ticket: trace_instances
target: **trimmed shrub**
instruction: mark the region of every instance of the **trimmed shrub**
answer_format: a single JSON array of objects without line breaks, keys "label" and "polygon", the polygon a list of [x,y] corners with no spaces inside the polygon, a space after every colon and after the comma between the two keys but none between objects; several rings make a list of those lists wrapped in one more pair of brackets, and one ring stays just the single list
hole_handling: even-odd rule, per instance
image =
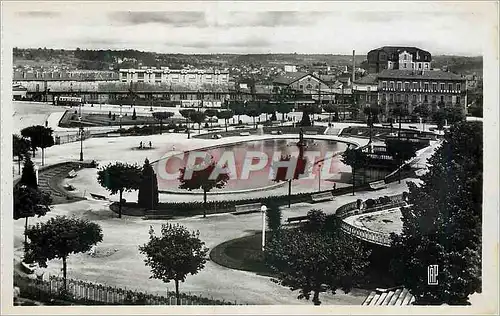
[{"label": "trimmed shrub", "polygon": [[372,199],[367,199],[365,202],[367,208],[370,208],[374,206],[375,205],[375,201]]}]

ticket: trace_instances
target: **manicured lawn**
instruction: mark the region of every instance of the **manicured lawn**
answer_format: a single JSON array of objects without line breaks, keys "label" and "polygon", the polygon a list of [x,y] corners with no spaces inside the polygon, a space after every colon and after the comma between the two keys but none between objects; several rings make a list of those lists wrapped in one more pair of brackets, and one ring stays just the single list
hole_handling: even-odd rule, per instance
[{"label": "manicured lawn", "polygon": [[[255,272],[263,275],[272,276],[270,269],[265,264],[263,260],[263,254],[261,248],[262,233],[258,233],[256,234],[231,240],[218,245],[210,253],[210,257],[212,261],[220,265],[230,268],[240,270]],[[269,240],[269,235],[267,235],[265,240]]]}]

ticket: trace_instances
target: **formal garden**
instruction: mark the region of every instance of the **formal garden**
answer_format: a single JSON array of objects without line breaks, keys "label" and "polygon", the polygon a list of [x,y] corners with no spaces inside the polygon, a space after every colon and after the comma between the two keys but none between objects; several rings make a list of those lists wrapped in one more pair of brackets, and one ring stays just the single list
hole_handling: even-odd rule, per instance
[{"label": "formal garden", "polygon": [[[187,111],[178,124],[171,120],[170,112],[155,112],[152,122],[142,121],[142,127],[119,131],[131,136],[116,139],[94,138],[85,140],[86,159],[82,170],[60,171],[60,183],[40,182],[45,171],[36,169],[33,160],[38,153],[42,164],[64,154],[57,147],[75,149],[77,144],[55,145],[52,128],[40,125],[29,127],[13,137],[14,153],[20,174],[14,185],[15,248],[17,261],[15,279],[22,296],[47,303],[56,301],[62,304],[266,304],[287,303],[360,304],[370,291],[378,287],[405,286],[415,296],[417,304],[467,304],[467,296],[480,290],[481,204],[482,176],[482,125],[476,122],[456,122],[443,137],[428,133],[409,136],[411,129],[377,126],[370,120],[365,128],[354,127],[332,136],[324,134],[329,126],[304,134],[311,124],[310,113],[304,112],[298,125],[285,128],[255,128],[264,135],[225,135],[229,119],[243,114],[257,119],[263,113],[276,117],[275,110],[268,110],[252,105],[245,109],[238,108],[206,114],[195,110]],[[243,139],[255,142],[255,137],[268,140],[274,149],[278,140],[287,140],[299,154],[297,158],[281,157],[281,163],[294,159],[295,172],[290,179],[282,169],[277,168],[270,183],[253,183],[257,188],[279,182],[279,194],[267,190],[224,195],[220,190],[253,189],[232,185],[228,174],[211,175],[219,167],[213,159],[202,171],[181,167],[179,181],[174,183],[176,191],[162,184],[156,163],[162,159],[163,151],[177,145],[183,153],[207,147],[218,149]],[[349,171],[349,178],[342,180],[341,174],[329,183],[326,179],[302,184],[300,175],[320,162],[308,160],[306,144],[328,146],[328,141],[350,146],[336,148],[335,164]],[[430,252],[439,261],[445,280],[431,290],[426,286],[427,265],[437,263],[412,260],[420,254]],[[378,244],[347,224],[347,204],[350,214],[358,215],[362,228],[383,233],[389,244]],[[430,143],[437,144],[435,137],[440,137],[439,146],[427,160],[426,172],[418,176],[413,165]],[[206,139],[190,136],[210,134],[210,124],[201,132],[207,116],[223,119],[224,124],[217,137]],[[461,243],[448,244],[446,233],[451,227],[458,228],[455,238]],[[54,193],[70,196],[81,195],[81,199],[62,204]],[[31,278],[25,274],[41,270],[53,277]],[[146,138],[138,130],[153,122]],[[404,204],[388,197],[404,193]],[[384,169],[373,179],[371,169],[380,169]],[[447,158],[450,153],[459,160],[452,164]],[[458,265],[470,267],[459,271],[453,268]],[[289,109],[276,110],[284,116]],[[337,119],[330,115],[328,124]],[[183,142],[191,147],[180,147]]]}]

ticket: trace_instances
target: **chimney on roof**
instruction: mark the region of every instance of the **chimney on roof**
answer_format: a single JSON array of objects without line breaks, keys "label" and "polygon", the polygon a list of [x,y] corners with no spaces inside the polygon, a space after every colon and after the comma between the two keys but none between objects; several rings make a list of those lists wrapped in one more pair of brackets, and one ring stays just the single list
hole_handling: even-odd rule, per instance
[{"label": "chimney on roof", "polygon": [[355,79],[355,50],[353,50],[353,62],[352,77],[352,83],[354,83]]}]

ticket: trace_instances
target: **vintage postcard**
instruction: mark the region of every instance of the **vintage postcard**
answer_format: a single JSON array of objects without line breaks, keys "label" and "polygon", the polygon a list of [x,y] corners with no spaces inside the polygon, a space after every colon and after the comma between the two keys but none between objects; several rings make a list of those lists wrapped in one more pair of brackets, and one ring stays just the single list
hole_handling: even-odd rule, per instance
[{"label": "vintage postcard", "polygon": [[1,118],[2,314],[289,314],[498,314],[498,165],[498,83],[498,1],[250,2],[206,1],[202,2],[4,1],[2,5],[2,95]]}]

